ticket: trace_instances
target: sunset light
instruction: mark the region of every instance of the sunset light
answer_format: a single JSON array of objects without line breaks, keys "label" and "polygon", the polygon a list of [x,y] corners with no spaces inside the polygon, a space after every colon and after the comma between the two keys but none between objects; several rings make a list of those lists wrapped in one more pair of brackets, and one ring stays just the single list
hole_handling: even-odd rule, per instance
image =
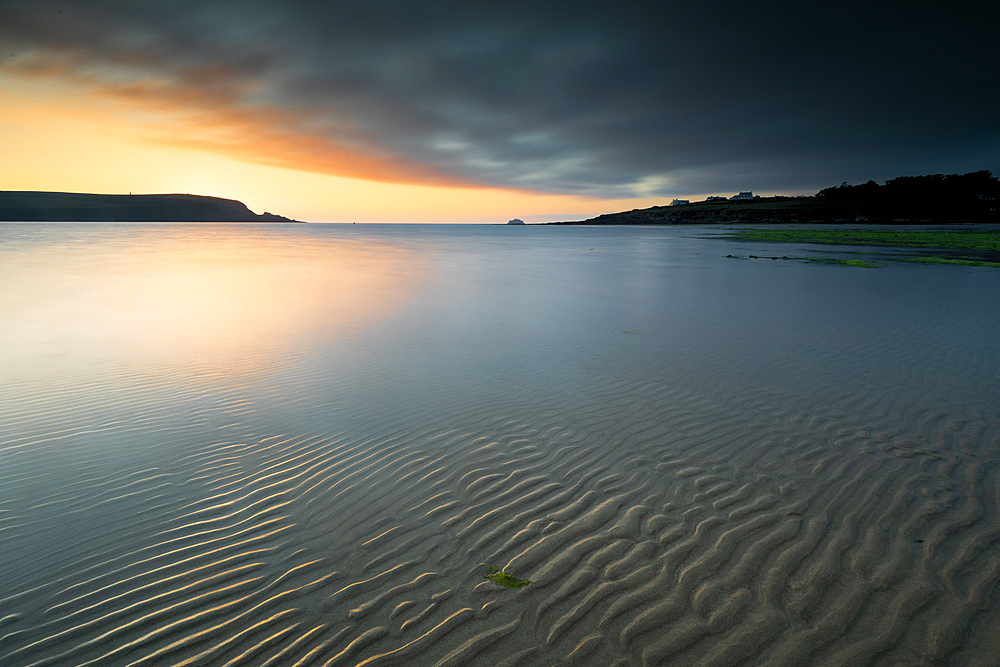
[{"label": "sunset light", "polygon": [[[851,20],[823,12],[732,4],[722,21],[704,21],[701,10],[678,6],[603,14],[597,7],[566,13],[554,8],[504,13],[433,3],[340,3],[336,7],[300,0],[288,4],[207,2],[181,10],[167,3],[100,0],[13,0],[0,9],[0,145],[0,189],[110,193],[194,193],[241,200],[252,208],[310,221],[504,222],[515,216],[530,222],[571,219],[735,192],[810,194],[834,182],[997,167],[998,144],[983,102],[959,92],[964,79],[977,95],[994,94],[978,82],[986,74],[935,54],[949,52],[947,30],[908,45],[907,59],[880,60],[877,42],[854,44],[852,34],[884,28],[890,41],[938,20],[861,12]],[[904,70],[921,71],[922,86],[939,91],[933,80],[947,80],[950,94],[921,99]],[[970,49],[982,21],[968,24],[957,14],[948,19],[963,26],[963,49]],[[784,36],[812,30],[815,48],[803,54]],[[948,117],[947,132],[930,131]]]},{"label": "sunset light", "polygon": [[995,50],[1000,3],[795,2],[784,0],[0,0],[0,667],[565,667],[996,666],[1000,623],[1000,63]]},{"label": "sunset light", "polygon": [[568,194],[554,194],[522,189],[491,187],[458,182],[435,184],[412,168],[381,172],[358,173],[351,156],[342,157],[343,166],[306,159],[297,162],[305,137],[288,146],[273,137],[253,144],[254,130],[212,133],[221,126],[202,124],[183,118],[183,109],[153,115],[144,104],[108,98],[77,85],[9,75],[0,76],[0,90],[7,99],[19,99],[19,104],[0,107],[0,128],[7,158],[0,165],[0,178],[6,190],[38,190],[109,193],[186,193],[218,196],[243,201],[255,212],[274,211],[295,219],[318,222],[503,222],[515,216],[531,220],[572,219],[616,210],[655,205],[660,199],[652,197],[611,200]]}]

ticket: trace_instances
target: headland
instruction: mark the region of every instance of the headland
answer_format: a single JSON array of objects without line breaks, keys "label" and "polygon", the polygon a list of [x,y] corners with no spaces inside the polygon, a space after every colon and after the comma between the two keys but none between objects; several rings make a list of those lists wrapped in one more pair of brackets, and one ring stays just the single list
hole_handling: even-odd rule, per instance
[{"label": "headland", "polygon": [[0,221],[47,221],[100,222],[245,222],[288,223],[297,221],[271,213],[255,214],[243,202],[215,197],[186,194],[166,194],[118,195],[29,191],[0,191]]},{"label": "headland", "polygon": [[909,176],[892,179],[880,185],[873,181],[853,186],[846,183],[821,190],[812,196],[754,196],[748,192],[731,198],[712,197],[704,201],[667,205],[601,215],[584,221],[559,222],[547,224],[590,225],[730,224],[820,223],[825,224],[853,223],[876,224],[999,223],[1000,182],[988,170],[960,175]]}]

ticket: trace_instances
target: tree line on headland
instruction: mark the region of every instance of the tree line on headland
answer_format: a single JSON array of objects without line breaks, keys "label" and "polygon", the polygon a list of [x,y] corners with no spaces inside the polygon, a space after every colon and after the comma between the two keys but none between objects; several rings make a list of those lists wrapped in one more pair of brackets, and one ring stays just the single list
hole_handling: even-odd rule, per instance
[{"label": "tree line on headland", "polygon": [[839,186],[820,190],[815,197],[832,202],[850,202],[866,205],[873,212],[915,218],[922,216],[933,218],[988,219],[991,212],[996,219],[997,201],[1000,182],[988,171],[984,170],[965,174],[912,176],[900,177],[886,181],[882,186],[871,180],[863,184],[853,186],[843,183]]},{"label": "tree line on headland", "polygon": [[872,181],[857,185],[843,183],[839,186],[822,189],[811,197],[757,197],[740,201],[721,199],[670,206],[661,206],[603,215],[584,221],[549,224],[686,224],[713,223],[853,223],[908,224],[954,222],[999,222],[1000,181],[984,170],[965,174],[912,176],[894,178],[881,185]]}]

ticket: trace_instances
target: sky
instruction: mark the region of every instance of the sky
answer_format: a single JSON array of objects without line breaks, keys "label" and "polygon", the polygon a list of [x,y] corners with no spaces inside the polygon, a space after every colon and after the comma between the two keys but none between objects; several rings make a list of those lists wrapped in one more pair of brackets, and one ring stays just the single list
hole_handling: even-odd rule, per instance
[{"label": "sky", "polygon": [[0,189],[120,193],[186,192],[240,199],[257,213],[265,210],[307,221],[499,222],[583,219],[604,213],[751,190],[758,194],[811,194],[827,186],[933,173],[1000,172],[1000,65],[994,38],[1000,15],[998,4],[924,2],[678,1],[478,2],[395,0],[0,0]]}]

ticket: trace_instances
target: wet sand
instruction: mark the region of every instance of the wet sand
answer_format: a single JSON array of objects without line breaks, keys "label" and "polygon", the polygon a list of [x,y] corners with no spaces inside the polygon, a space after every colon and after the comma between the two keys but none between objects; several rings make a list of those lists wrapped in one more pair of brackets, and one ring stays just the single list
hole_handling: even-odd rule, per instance
[{"label": "wet sand", "polygon": [[[417,276],[370,319],[351,310],[352,327],[310,301],[295,316],[324,323],[277,337],[213,338],[209,349],[148,356],[102,351],[20,360],[3,386],[0,436],[0,661],[5,665],[552,665],[734,665],[997,664],[1000,618],[994,602],[1000,582],[1000,413],[997,274],[965,267],[903,266],[874,271],[845,267],[726,261],[730,249],[687,230],[295,230],[266,240],[287,250],[309,246],[307,266],[347,243],[393,248],[397,262],[357,288],[393,286],[399,276]],[[483,577],[491,565],[533,583],[507,589]],[[286,264],[264,257],[258,279],[290,280]],[[273,301],[246,297],[258,317],[289,302],[279,294]],[[58,333],[87,345],[111,332]],[[369,253],[351,265],[355,271],[376,261]],[[218,297],[230,304],[243,281]],[[59,244],[45,251],[65,266]]]}]

